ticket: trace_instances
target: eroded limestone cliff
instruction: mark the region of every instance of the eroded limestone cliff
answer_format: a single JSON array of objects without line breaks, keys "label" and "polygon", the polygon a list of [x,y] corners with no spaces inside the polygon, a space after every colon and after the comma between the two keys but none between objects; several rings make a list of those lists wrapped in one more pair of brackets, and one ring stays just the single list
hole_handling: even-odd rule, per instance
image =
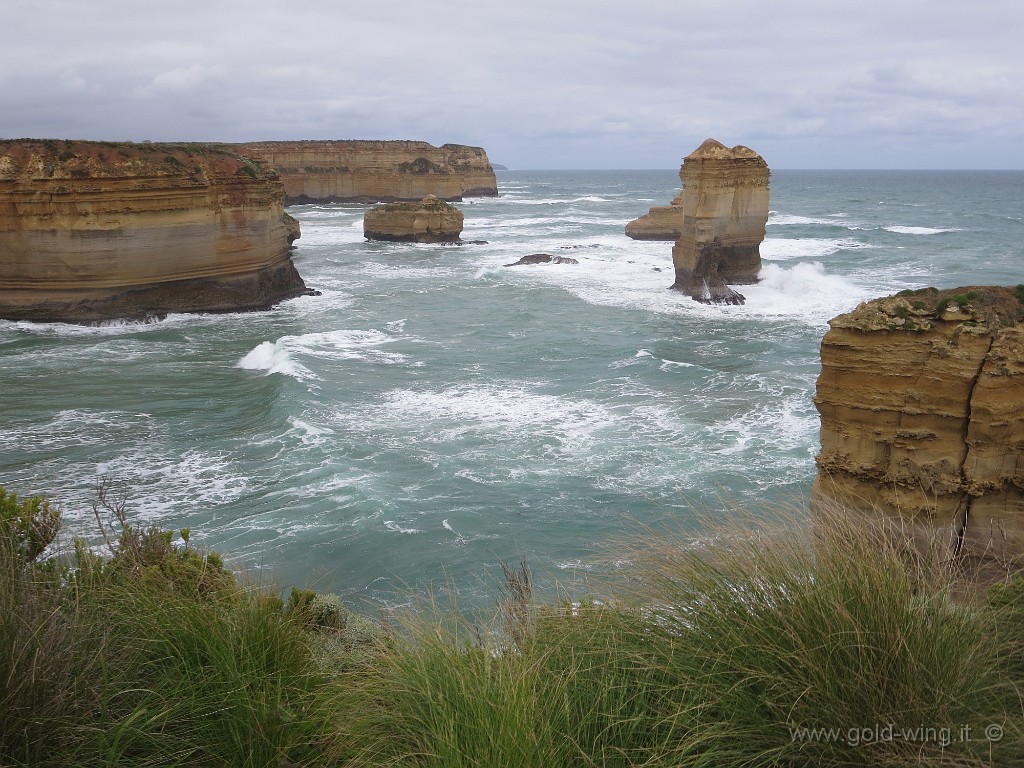
[{"label": "eroded limestone cliff", "polygon": [[769,170],[765,161],[755,151],[743,146],[729,148],[710,138],[696,150],[685,158],[680,174],[683,186],[678,205],[682,212],[682,232],[672,250],[676,279],[672,287],[687,293],[698,301],[714,303],[743,303],[744,297],[730,288],[728,284],[756,284],[761,266],[759,247],[764,238],[769,208]]},{"label": "eroded limestone cliff", "polygon": [[497,196],[496,176],[483,148],[451,144],[436,147],[423,141],[388,141],[336,140],[332,141],[298,141],[260,142],[237,145],[238,149],[261,159],[279,174],[284,184],[287,203],[328,202],[369,202],[416,201],[431,193],[442,200],[460,200],[468,196]]},{"label": "eroded limestone cliff", "polygon": [[201,144],[140,144],[47,140],[0,140],[0,317],[7,319],[83,322],[185,311],[227,311],[261,309],[307,291],[292,262],[289,244],[298,234],[297,224],[283,213],[283,189],[276,175],[252,159],[220,146]]},{"label": "eroded limestone cliff", "polygon": [[869,302],[832,320],[821,346],[822,369],[817,384],[816,404],[821,416],[821,447],[814,493],[816,504],[836,498],[848,509],[900,521],[921,547],[938,545],[947,556],[957,555],[983,568],[1011,565],[1024,554],[1024,288],[970,287],[939,291],[927,289]]}]

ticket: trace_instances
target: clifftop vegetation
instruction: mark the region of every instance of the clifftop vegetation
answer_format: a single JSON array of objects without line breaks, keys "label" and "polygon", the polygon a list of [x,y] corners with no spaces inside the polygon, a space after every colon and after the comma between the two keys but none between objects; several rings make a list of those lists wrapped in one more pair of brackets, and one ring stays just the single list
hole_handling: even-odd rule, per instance
[{"label": "clifftop vegetation", "polygon": [[615,597],[543,605],[532,598],[532,575],[526,565],[508,566],[492,623],[431,609],[383,623],[349,613],[336,599],[299,589],[283,600],[272,586],[226,568],[222,557],[193,547],[190,530],[169,531],[132,524],[126,497],[104,482],[94,504],[96,547],[77,541],[72,552],[55,552],[61,517],[53,504],[0,491],[0,764],[22,766],[174,765],[317,766],[948,766],[1006,766],[1024,755],[1024,719],[1019,691],[1024,687],[1024,585],[1019,578],[1000,585],[978,603],[956,603],[954,577],[914,549],[856,526],[841,514],[823,516],[815,527],[750,519],[701,539],[647,541],[623,553],[633,566]]}]

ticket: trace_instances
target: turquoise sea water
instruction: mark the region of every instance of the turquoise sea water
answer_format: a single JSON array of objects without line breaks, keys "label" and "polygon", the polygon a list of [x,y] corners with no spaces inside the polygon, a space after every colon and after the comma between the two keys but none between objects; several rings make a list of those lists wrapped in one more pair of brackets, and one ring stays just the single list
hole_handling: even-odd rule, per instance
[{"label": "turquoise sea water", "polygon": [[[319,297],[301,297],[264,314],[173,316],[153,324],[113,323],[98,327],[0,322],[0,484],[22,493],[42,492],[61,502],[72,529],[88,533],[96,479],[106,475],[130,489],[129,507],[139,519],[169,528],[191,527],[194,538],[247,564],[264,564],[282,584],[315,584],[365,607],[400,602],[412,594],[450,582],[468,602],[488,600],[500,578],[499,560],[527,560],[547,584],[569,582],[614,554],[614,543],[650,526],[692,524],[694,512],[728,515],[728,506],[788,503],[805,495],[813,477],[819,424],[812,401],[820,341],[829,319],[862,301],[909,287],[1024,283],[1024,172],[775,171],[761,284],[742,287],[746,306],[703,306],[666,288],[672,283],[671,243],[636,243],[622,234],[625,223],[678,193],[676,172],[500,172],[501,197],[463,202],[465,237],[488,245],[443,246],[366,243],[360,228],[365,205],[306,205],[289,209],[303,224],[295,264]],[[574,257],[579,265],[502,266],[535,251]]]}]

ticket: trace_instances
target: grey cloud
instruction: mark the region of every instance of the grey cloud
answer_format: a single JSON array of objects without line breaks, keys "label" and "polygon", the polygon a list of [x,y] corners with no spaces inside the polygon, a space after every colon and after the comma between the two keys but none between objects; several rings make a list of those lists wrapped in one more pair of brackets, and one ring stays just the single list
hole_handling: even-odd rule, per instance
[{"label": "grey cloud", "polygon": [[379,4],[338,2],[290,4],[266,0],[195,2],[191,0],[8,0],[6,44],[0,49],[0,136],[218,140],[329,138],[412,138],[482,144],[494,160],[516,167],[672,167],[707,136],[755,147],[775,167],[1024,167],[1024,106],[1018,92],[1024,77],[1024,54],[1016,39],[1024,24],[1020,1],[980,0],[971,5],[918,0],[845,2],[661,1],[521,0],[515,4],[460,0],[429,7],[407,0]]}]

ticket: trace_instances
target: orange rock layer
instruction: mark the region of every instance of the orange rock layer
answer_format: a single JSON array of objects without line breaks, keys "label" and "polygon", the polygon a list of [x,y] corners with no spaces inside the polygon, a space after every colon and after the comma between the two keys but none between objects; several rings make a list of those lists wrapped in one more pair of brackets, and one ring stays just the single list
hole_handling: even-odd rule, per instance
[{"label": "orange rock layer", "polygon": [[497,196],[496,176],[483,148],[451,144],[436,147],[423,141],[390,141],[336,140],[332,141],[298,141],[260,142],[237,145],[238,149],[261,159],[281,176],[285,189],[287,203],[328,202],[383,202],[420,200],[430,193],[443,200],[459,200],[471,196]]},{"label": "orange rock layer", "polygon": [[283,189],[276,175],[252,159],[213,144],[136,144],[46,140],[0,140],[0,318],[21,320],[86,322],[121,317],[136,317],[180,311],[227,311],[261,309],[307,290],[292,263],[289,242],[298,236],[297,224],[283,211]]},{"label": "orange rock layer", "polygon": [[928,289],[870,302],[832,320],[821,347],[822,370],[817,385],[816,405],[821,415],[821,446],[814,495],[817,504],[834,499],[851,509],[899,521],[921,546],[938,547],[948,556],[958,555],[983,566],[1012,564],[1024,554],[1024,286],[1016,288],[972,287],[941,291]]}]

